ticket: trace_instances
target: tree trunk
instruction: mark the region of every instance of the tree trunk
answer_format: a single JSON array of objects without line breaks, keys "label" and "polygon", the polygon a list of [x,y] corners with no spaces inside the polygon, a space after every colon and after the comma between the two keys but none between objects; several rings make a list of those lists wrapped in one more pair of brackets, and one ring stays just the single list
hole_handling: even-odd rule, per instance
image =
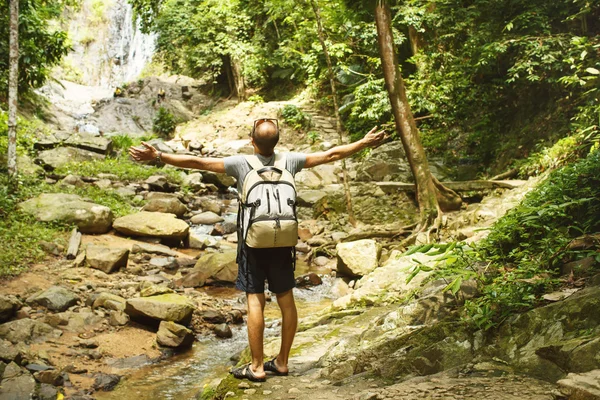
[{"label": "tree trunk", "polygon": [[[339,137],[339,145],[343,144],[343,127],[339,111],[336,86],[335,81],[335,77],[330,56],[325,42],[326,36],[323,28],[319,5],[318,6],[317,0],[310,0],[310,4],[314,12],[317,23],[317,29],[318,35],[326,60],[328,68],[328,74],[332,93],[336,123],[336,127]],[[356,220],[354,215],[352,201],[348,179],[347,168],[345,159],[342,159],[343,183],[347,206],[348,217],[349,223],[356,227]]]},{"label": "tree trunk", "polygon": [[245,91],[246,93],[244,77],[242,71],[242,67],[240,61],[232,56],[230,59],[231,63],[231,69],[234,80],[234,84],[237,97],[239,102],[245,101]]},{"label": "tree trunk", "polygon": [[18,38],[18,0],[10,0],[10,17],[9,50],[9,70],[8,93],[8,160],[7,164],[8,172],[12,188],[16,190],[18,182],[17,175],[16,138],[17,123],[18,91],[18,59],[19,55]]},{"label": "tree trunk", "polygon": [[443,188],[431,175],[423,146],[406,95],[404,83],[400,73],[393,39],[391,13],[385,0],[378,0],[375,11],[375,15],[378,35],[378,42],[385,82],[394,116],[396,128],[399,134],[416,183],[416,190],[420,213],[420,230],[432,225],[441,215],[440,203],[437,196],[448,197],[448,201],[443,200],[444,204],[452,204],[456,209],[456,203],[460,204],[460,197],[454,192],[446,188],[442,191],[436,189],[436,184]]}]

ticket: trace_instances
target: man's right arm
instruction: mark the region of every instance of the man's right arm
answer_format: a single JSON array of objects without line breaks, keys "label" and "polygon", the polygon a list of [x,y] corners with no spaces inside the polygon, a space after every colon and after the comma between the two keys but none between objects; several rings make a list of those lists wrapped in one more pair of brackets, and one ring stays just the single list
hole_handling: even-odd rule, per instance
[{"label": "man's right arm", "polygon": [[304,168],[311,168],[319,165],[336,161],[347,157],[367,147],[374,147],[382,143],[385,138],[385,132],[383,131],[376,132],[377,127],[375,127],[370,131],[361,139],[352,143],[334,147],[326,151],[307,154]]},{"label": "man's right arm", "polygon": [[143,148],[131,147],[129,151],[132,158],[137,161],[149,161],[158,158],[160,152],[160,161],[181,168],[189,168],[215,172],[216,173],[225,173],[224,159],[220,158],[205,158],[193,156],[164,153],[158,151],[152,146],[142,141]]}]

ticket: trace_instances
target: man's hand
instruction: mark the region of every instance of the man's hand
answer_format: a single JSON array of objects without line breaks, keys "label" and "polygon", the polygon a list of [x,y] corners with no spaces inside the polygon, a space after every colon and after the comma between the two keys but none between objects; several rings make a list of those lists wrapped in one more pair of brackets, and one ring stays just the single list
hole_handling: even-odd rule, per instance
[{"label": "man's hand", "polygon": [[366,147],[376,147],[381,144],[388,138],[384,130],[377,132],[377,126],[373,127],[361,140]]},{"label": "man's hand", "polygon": [[141,143],[145,148],[130,147],[129,152],[130,156],[136,161],[148,161],[156,159],[158,155],[158,151],[151,145],[147,143],[143,142]]}]

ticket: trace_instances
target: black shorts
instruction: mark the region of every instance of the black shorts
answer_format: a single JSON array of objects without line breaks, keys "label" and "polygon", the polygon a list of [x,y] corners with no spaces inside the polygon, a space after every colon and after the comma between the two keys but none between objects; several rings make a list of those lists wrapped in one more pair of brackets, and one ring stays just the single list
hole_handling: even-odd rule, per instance
[{"label": "black shorts", "polygon": [[294,269],[294,247],[256,249],[244,246],[242,252],[238,258],[238,276],[236,284],[236,288],[247,293],[264,293],[265,289],[265,280],[267,280],[269,290],[274,293],[283,293],[292,289],[295,287]]}]

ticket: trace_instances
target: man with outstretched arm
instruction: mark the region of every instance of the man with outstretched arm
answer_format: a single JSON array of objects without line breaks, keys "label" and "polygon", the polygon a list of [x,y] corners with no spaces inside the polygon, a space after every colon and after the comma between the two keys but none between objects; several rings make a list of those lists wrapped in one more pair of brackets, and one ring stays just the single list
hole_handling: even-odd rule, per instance
[{"label": "man with outstretched arm", "polygon": [[[236,287],[246,293],[248,310],[247,319],[248,337],[252,358],[252,363],[233,370],[232,374],[237,378],[255,381],[265,381],[266,371],[279,375],[288,375],[288,360],[297,326],[298,318],[292,289],[295,287],[293,249],[288,247],[264,248],[252,248],[243,243],[243,237],[238,239],[238,274]],[[237,179],[238,191],[242,194],[242,185],[246,176],[253,168],[244,156],[232,156],[224,158],[205,158],[193,156],[162,153],[149,144],[142,142],[144,149],[131,147],[129,151],[132,158],[137,161],[157,160],[178,167],[211,171],[217,173],[225,173]],[[313,167],[345,158],[367,147],[375,147],[383,142],[386,134],[375,127],[360,140],[352,143],[334,147],[329,150],[307,154],[297,153],[285,153],[285,169],[294,175],[302,169]],[[267,280],[269,290],[274,293],[282,313],[281,344],[279,354],[269,361],[263,363],[264,308],[265,304],[265,280]],[[273,166],[276,158],[275,148],[279,140],[279,129],[277,119],[262,118],[255,121],[250,137],[255,155],[263,166]],[[244,250],[240,258],[240,248]]]}]

